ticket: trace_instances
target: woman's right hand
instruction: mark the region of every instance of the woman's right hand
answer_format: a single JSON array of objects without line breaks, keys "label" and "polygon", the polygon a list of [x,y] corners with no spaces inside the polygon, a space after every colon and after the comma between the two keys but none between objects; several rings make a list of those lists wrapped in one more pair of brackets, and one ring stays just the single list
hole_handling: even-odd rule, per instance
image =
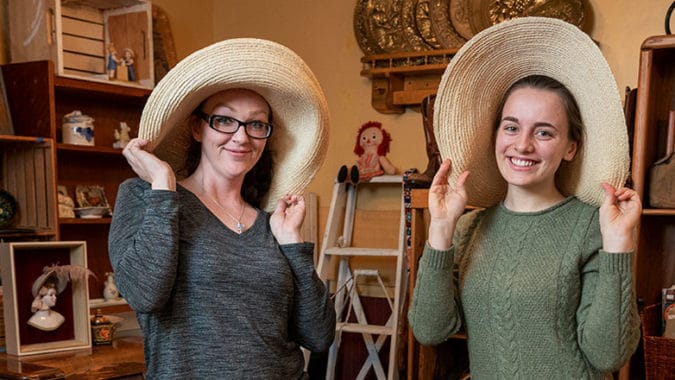
[{"label": "woman's right hand", "polygon": [[128,142],[122,153],[133,170],[140,178],[151,184],[153,189],[176,191],[176,179],[173,170],[170,165],[153,154],[145,150],[149,141],[147,139],[135,138]]},{"label": "woman's right hand", "polygon": [[448,183],[448,176],[451,170],[451,163],[449,159],[445,159],[434,177],[428,195],[428,207],[430,215],[430,220],[428,236],[428,242],[431,247],[438,250],[446,250],[450,248],[457,220],[464,213],[467,202],[467,196],[464,185],[469,174],[467,170],[460,174],[453,189]]}]

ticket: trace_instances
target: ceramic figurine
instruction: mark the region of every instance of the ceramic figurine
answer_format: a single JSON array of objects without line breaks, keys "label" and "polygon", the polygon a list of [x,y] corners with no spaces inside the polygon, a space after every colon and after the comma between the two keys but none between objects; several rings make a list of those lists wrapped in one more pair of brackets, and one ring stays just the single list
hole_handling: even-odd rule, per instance
[{"label": "ceramic figurine", "polygon": [[119,299],[119,292],[116,286],[114,279],[114,272],[107,272],[105,274],[107,278],[105,282],[105,286],[103,292],[103,297],[105,301],[115,300]]},{"label": "ceramic figurine", "polygon": [[117,56],[117,51],[113,43],[110,43],[108,47],[107,63],[108,79],[115,79],[116,76],[117,66],[119,62],[119,58]]},{"label": "ceramic figurine", "polygon": [[112,144],[114,148],[125,148],[130,140],[130,134],[129,136],[130,127],[124,122],[120,122],[119,130],[114,130],[114,136],[116,141]]},{"label": "ceramic figurine", "polygon": [[86,281],[89,275],[93,275],[93,272],[84,267],[76,265],[54,265],[43,268],[43,274],[38,277],[34,282],[32,286],[32,294],[34,299],[31,305],[31,310],[34,314],[27,322],[27,324],[37,329],[45,331],[52,331],[57,329],[65,322],[65,317],[56,310],[52,310],[56,305],[57,297],[66,287],[70,281]]},{"label": "ceramic figurine", "polygon": [[50,309],[56,305],[57,295],[57,288],[55,283],[51,282],[45,282],[34,296],[34,300],[31,306],[31,310],[34,314],[28,321],[29,325],[44,331],[51,331],[56,329],[62,325],[65,320],[64,316],[58,312]]},{"label": "ceramic figurine", "polygon": [[136,81],[136,76],[134,64],[135,54],[133,50],[129,48],[124,48],[124,55],[123,60],[127,70],[127,81]]}]

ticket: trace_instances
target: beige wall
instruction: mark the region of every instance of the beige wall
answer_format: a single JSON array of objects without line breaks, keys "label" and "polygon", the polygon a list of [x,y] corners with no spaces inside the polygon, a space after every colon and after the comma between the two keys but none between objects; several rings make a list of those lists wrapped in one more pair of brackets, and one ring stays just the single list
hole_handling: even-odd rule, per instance
[{"label": "beige wall", "polygon": [[[326,161],[308,190],[318,193],[320,208],[328,208],[335,174],[340,166],[353,164],[356,158],[352,152],[356,131],[361,124],[370,120],[380,121],[393,137],[389,159],[401,170],[413,167],[425,169],[427,161],[420,114],[411,110],[401,115],[386,115],[376,112],[370,105],[370,80],[359,75],[361,52],[355,40],[353,30],[353,11],[357,0],[153,0],[168,13],[179,59],[198,49],[218,40],[234,37],[256,37],[270,39],[286,45],[303,57],[319,79],[327,96],[331,114],[331,132]],[[636,87],[640,44],[646,37],[664,33],[663,22],[670,0],[588,0],[588,24],[585,28],[598,43],[609,62],[621,91],[625,86]],[[392,199],[394,192],[368,198],[368,207],[378,209],[396,207],[399,199]],[[6,0],[0,0],[0,23],[3,27],[0,42],[0,62],[7,61],[3,53],[7,46]]]},{"label": "beige wall", "polygon": [[[329,205],[333,181],[338,168],[343,164],[352,165],[356,157],[352,151],[357,128],[363,123],[370,120],[380,121],[393,137],[389,159],[401,170],[414,167],[424,170],[427,162],[424,138],[420,114],[411,110],[401,115],[386,115],[378,113],[370,105],[370,80],[359,75],[361,52],[354,37],[353,22],[354,0],[259,0],[237,1],[199,0],[154,0],[154,4],[161,6],[169,14],[179,58],[213,41],[234,37],[254,37],[270,39],[286,45],[303,57],[319,79],[327,96],[331,114],[331,128],[327,159],[309,189],[319,194],[319,206],[326,209]],[[598,43],[614,72],[620,89],[636,86],[640,45],[645,38],[664,33],[663,22],[670,0],[588,0],[588,24],[585,28]],[[368,205],[363,206],[377,209],[395,207],[399,199],[392,199],[393,192],[368,198]]]}]

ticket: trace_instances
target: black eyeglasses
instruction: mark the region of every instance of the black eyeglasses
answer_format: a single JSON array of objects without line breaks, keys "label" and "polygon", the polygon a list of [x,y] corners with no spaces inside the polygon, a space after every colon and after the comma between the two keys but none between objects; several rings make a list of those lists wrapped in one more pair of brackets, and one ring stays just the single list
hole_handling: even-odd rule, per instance
[{"label": "black eyeglasses", "polygon": [[222,133],[233,134],[237,132],[241,126],[243,126],[247,135],[252,138],[257,139],[266,139],[271,136],[273,128],[272,124],[256,120],[244,122],[228,116],[214,114],[209,115],[198,109],[197,111],[198,116],[208,123],[211,128]]}]

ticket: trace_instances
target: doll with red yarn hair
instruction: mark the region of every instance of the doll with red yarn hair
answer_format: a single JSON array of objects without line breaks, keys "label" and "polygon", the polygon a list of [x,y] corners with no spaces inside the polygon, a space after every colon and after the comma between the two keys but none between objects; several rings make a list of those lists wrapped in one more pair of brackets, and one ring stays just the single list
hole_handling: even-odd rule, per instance
[{"label": "doll with red yarn hair", "polygon": [[358,131],[354,149],[354,153],[358,155],[357,164],[351,168],[349,173],[346,166],[342,166],[338,174],[338,181],[343,183],[346,179],[348,174],[351,182],[356,183],[360,181],[366,181],[376,176],[387,174],[395,174],[396,169],[386,156],[389,151],[391,136],[382,126],[381,122],[369,121],[361,126]]}]

